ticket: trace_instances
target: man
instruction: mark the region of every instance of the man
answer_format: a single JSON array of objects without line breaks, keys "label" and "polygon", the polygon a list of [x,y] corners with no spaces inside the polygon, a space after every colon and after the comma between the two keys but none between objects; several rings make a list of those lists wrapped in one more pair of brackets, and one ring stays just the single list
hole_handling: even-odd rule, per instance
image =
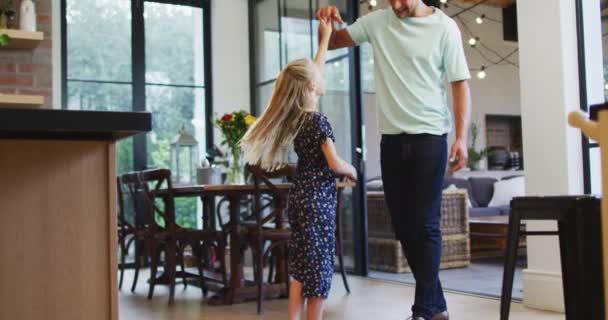
[{"label": "man", "polygon": [[[345,29],[332,32],[329,49],[348,48],[368,41],[374,49],[378,124],[382,134],[381,149],[381,165],[386,200],[391,216],[394,230],[416,279],[415,301],[412,309],[413,319],[436,320],[449,319],[446,302],[438,275],[441,253],[440,215],[442,184],[448,161],[446,134],[452,130],[452,121],[446,98],[446,80],[450,83],[453,95],[456,138],[450,150],[450,171],[454,172],[465,166],[468,158],[466,144],[471,108],[468,80],[470,75],[464,54],[460,32],[455,21],[436,8],[428,6],[420,0],[389,0],[391,8],[370,13]],[[316,13],[319,19],[329,18],[340,23],[344,23],[336,7],[323,7]]]}]

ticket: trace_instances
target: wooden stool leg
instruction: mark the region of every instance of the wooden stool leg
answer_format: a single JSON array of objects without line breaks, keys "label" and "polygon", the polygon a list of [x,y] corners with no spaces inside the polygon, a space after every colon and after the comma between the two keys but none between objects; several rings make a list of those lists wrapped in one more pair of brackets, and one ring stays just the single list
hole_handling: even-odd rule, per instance
[{"label": "wooden stool leg", "polygon": [[507,320],[509,317],[513,283],[516,264],[516,258],[519,239],[519,233],[521,220],[521,216],[517,210],[512,210],[509,220],[509,225],[506,255],[505,257],[501,301],[501,311],[500,320]]},{"label": "wooden stool leg", "polygon": [[[576,221],[567,220],[569,221],[558,221],[560,252],[565,309],[566,319],[569,320],[588,318],[583,316],[577,305],[577,287],[578,281],[577,276],[578,272],[584,272],[584,270],[577,270],[577,265],[579,261],[583,261],[584,257],[575,255],[582,252],[577,247],[578,242],[576,231]],[[568,215],[568,217],[573,217],[576,215]]]}]

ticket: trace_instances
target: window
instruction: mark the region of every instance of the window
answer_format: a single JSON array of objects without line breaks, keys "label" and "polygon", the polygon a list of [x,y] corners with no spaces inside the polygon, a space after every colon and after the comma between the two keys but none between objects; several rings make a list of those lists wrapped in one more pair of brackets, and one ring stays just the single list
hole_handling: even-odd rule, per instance
[{"label": "window", "polygon": [[[140,136],[119,142],[117,146],[117,173],[150,168],[170,168],[170,143],[183,127],[197,137],[201,156],[206,152],[205,147],[213,144],[213,133],[210,87],[211,83],[210,64],[210,8],[208,0],[98,0],[94,1],[62,0],[64,22],[63,35],[64,59],[64,107],[73,110],[132,111],[150,111],[153,116],[153,131],[145,137]],[[196,226],[197,220],[192,213],[197,204],[196,199],[182,199],[175,205],[179,221],[183,226]]]}]

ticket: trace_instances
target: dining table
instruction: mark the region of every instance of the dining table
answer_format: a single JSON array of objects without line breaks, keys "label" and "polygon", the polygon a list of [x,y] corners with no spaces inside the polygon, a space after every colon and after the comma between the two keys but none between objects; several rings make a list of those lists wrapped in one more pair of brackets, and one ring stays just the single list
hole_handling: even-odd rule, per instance
[{"label": "dining table", "polygon": [[[257,299],[257,288],[243,279],[244,259],[241,250],[244,240],[241,235],[243,226],[241,219],[241,200],[246,196],[252,196],[255,192],[255,186],[251,184],[210,184],[206,185],[174,185],[171,191],[174,198],[197,197],[203,202],[203,211],[202,222],[203,228],[218,228],[216,217],[215,199],[219,198],[226,199],[229,207],[229,221],[223,226],[228,235],[229,243],[229,273],[227,286],[223,287],[213,296],[209,300],[209,304],[216,305],[228,305]],[[287,262],[283,259],[278,259],[276,279],[275,283],[264,284],[263,293],[265,297],[275,297],[287,296],[285,285],[286,277],[280,264]],[[341,181],[337,183],[339,195],[339,204],[344,189],[354,187],[355,183],[347,181]],[[276,183],[275,188],[287,195],[292,185],[291,183]],[[165,198],[169,195],[169,189],[161,189],[156,191],[156,197]],[[266,186],[260,186],[260,192],[270,191]],[[336,221],[340,223],[340,211],[338,206]],[[343,264],[340,260],[343,277],[345,277]],[[338,244],[342,235],[338,234]],[[276,227],[288,227],[284,224]]]}]

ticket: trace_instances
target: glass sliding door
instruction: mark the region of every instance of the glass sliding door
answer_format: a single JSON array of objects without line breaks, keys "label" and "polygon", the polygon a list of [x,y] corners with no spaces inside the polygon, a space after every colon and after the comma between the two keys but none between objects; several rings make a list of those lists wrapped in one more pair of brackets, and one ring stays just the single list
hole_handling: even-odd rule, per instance
[{"label": "glass sliding door", "polygon": [[[259,0],[250,2],[252,42],[250,46],[253,53],[252,71],[255,82],[252,87],[253,113],[259,114],[267,107],[277,75],[290,61],[302,58],[313,59],[318,47],[318,22],[315,17],[315,13],[320,6],[333,5],[340,9],[345,20],[352,14],[348,6],[355,1],[339,0],[332,1],[310,0]],[[362,162],[360,105],[357,105],[354,79],[355,69],[353,50],[343,49],[329,52],[324,73],[328,92],[320,101],[320,111],[327,115],[332,125],[336,138],[336,147],[341,157],[359,167]],[[355,189],[345,189],[342,212],[343,222],[342,229],[345,260],[348,268],[359,274],[366,274],[368,262],[361,258],[361,254],[366,251],[366,243],[362,233],[364,210],[361,197],[356,195],[361,191],[362,182]]]}]

